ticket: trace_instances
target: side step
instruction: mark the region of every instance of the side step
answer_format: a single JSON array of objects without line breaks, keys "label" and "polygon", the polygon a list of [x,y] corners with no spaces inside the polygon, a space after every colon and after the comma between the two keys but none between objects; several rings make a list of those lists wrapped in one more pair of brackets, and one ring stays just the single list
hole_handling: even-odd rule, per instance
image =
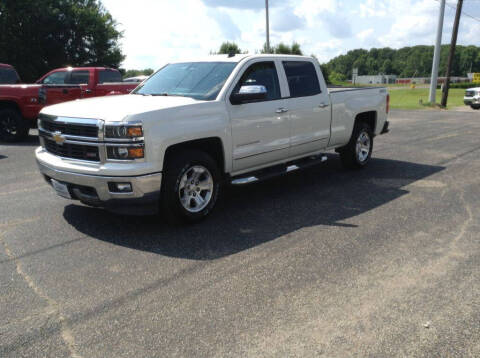
[{"label": "side step", "polygon": [[278,176],[286,174],[293,171],[305,169],[319,164],[327,161],[327,155],[320,155],[318,156],[313,156],[296,161],[283,164],[263,169],[236,177],[231,178],[231,185],[243,185],[265,180]]}]

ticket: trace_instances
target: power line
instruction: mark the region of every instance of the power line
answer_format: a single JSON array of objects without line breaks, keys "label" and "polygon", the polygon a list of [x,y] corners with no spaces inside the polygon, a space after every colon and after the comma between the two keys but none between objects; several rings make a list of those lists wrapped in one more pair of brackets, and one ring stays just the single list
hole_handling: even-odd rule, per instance
[{"label": "power line", "polygon": [[[472,19],[478,22],[480,22],[480,19],[474,16],[469,14],[462,10],[462,15],[464,15],[471,18]],[[456,5],[451,4],[447,2],[446,1],[446,5],[451,8],[455,10],[456,10]],[[438,2],[441,0],[434,0]]]}]

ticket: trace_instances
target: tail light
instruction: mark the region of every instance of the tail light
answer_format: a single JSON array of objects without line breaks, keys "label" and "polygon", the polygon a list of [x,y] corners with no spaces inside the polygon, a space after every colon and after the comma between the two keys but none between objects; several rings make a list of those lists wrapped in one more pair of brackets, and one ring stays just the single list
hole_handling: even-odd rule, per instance
[{"label": "tail light", "polygon": [[390,98],[389,94],[387,94],[386,99],[386,112],[388,115],[389,111],[390,103]]}]

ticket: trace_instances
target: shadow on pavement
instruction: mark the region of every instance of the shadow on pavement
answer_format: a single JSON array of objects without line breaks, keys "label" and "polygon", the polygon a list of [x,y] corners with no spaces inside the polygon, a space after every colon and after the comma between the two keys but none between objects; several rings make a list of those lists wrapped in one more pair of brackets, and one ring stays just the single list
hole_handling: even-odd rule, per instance
[{"label": "shadow on pavement", "polygon": [[8,142],[4,142],[0,140],[0,145],[3,146],[14,146],[18,147],[23,146],[21,147],[30,146],[38,146],[40,145],[38,136],[35,134],[36,135],[29,134],[26,138],[19,142],[9,143]]},{"label": "shadow on pavement", "polygon": [[354,228],[356,226],[341,222],[383,205],[408,193],[403,187],[443,170],[445,167],[382,159],[373,159],[365,170],[357,171],[346,171],[341,169],[339,161],[335,155],[330,155],[327,164],[260,183],[242,187],[227,187],[221,204],[210,218],[198,224],[184,227],[170,227],[162,223],[158,217],[135,217],[115,215],[103,210],[79,205],[69,205],[65,207],[64,218],[79,231],[94,238],[130,248],[152,252],[162,255],[197,260],[210,260],[233,254],[259,245],[304,227],[322,225]]},{"label": "shadow on pavement", "polygon": [[4,155],[0,155],[0,160],[3,159],[9,158],[8,157]]}]

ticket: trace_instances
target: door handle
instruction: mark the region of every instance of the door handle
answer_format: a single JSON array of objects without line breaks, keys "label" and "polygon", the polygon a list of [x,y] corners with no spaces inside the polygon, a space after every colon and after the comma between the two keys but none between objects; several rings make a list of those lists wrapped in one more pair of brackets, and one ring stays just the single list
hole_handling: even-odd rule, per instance
[{"label": "door handle", "polygon": [[323,103],[322,103],[317,107],[321,108],[325,108],[329,106],[329,104]]},{"label": "door handle", "polygon": [[86,89],[85,92],[87,94],[91,94],[92,92],[92,90],[90,89]]},{"label": "door handle", "polygon": [[288,112],[288,109],[281,107],[280,109],[279,107],[276,111],[276,113],[284,113]]}]

